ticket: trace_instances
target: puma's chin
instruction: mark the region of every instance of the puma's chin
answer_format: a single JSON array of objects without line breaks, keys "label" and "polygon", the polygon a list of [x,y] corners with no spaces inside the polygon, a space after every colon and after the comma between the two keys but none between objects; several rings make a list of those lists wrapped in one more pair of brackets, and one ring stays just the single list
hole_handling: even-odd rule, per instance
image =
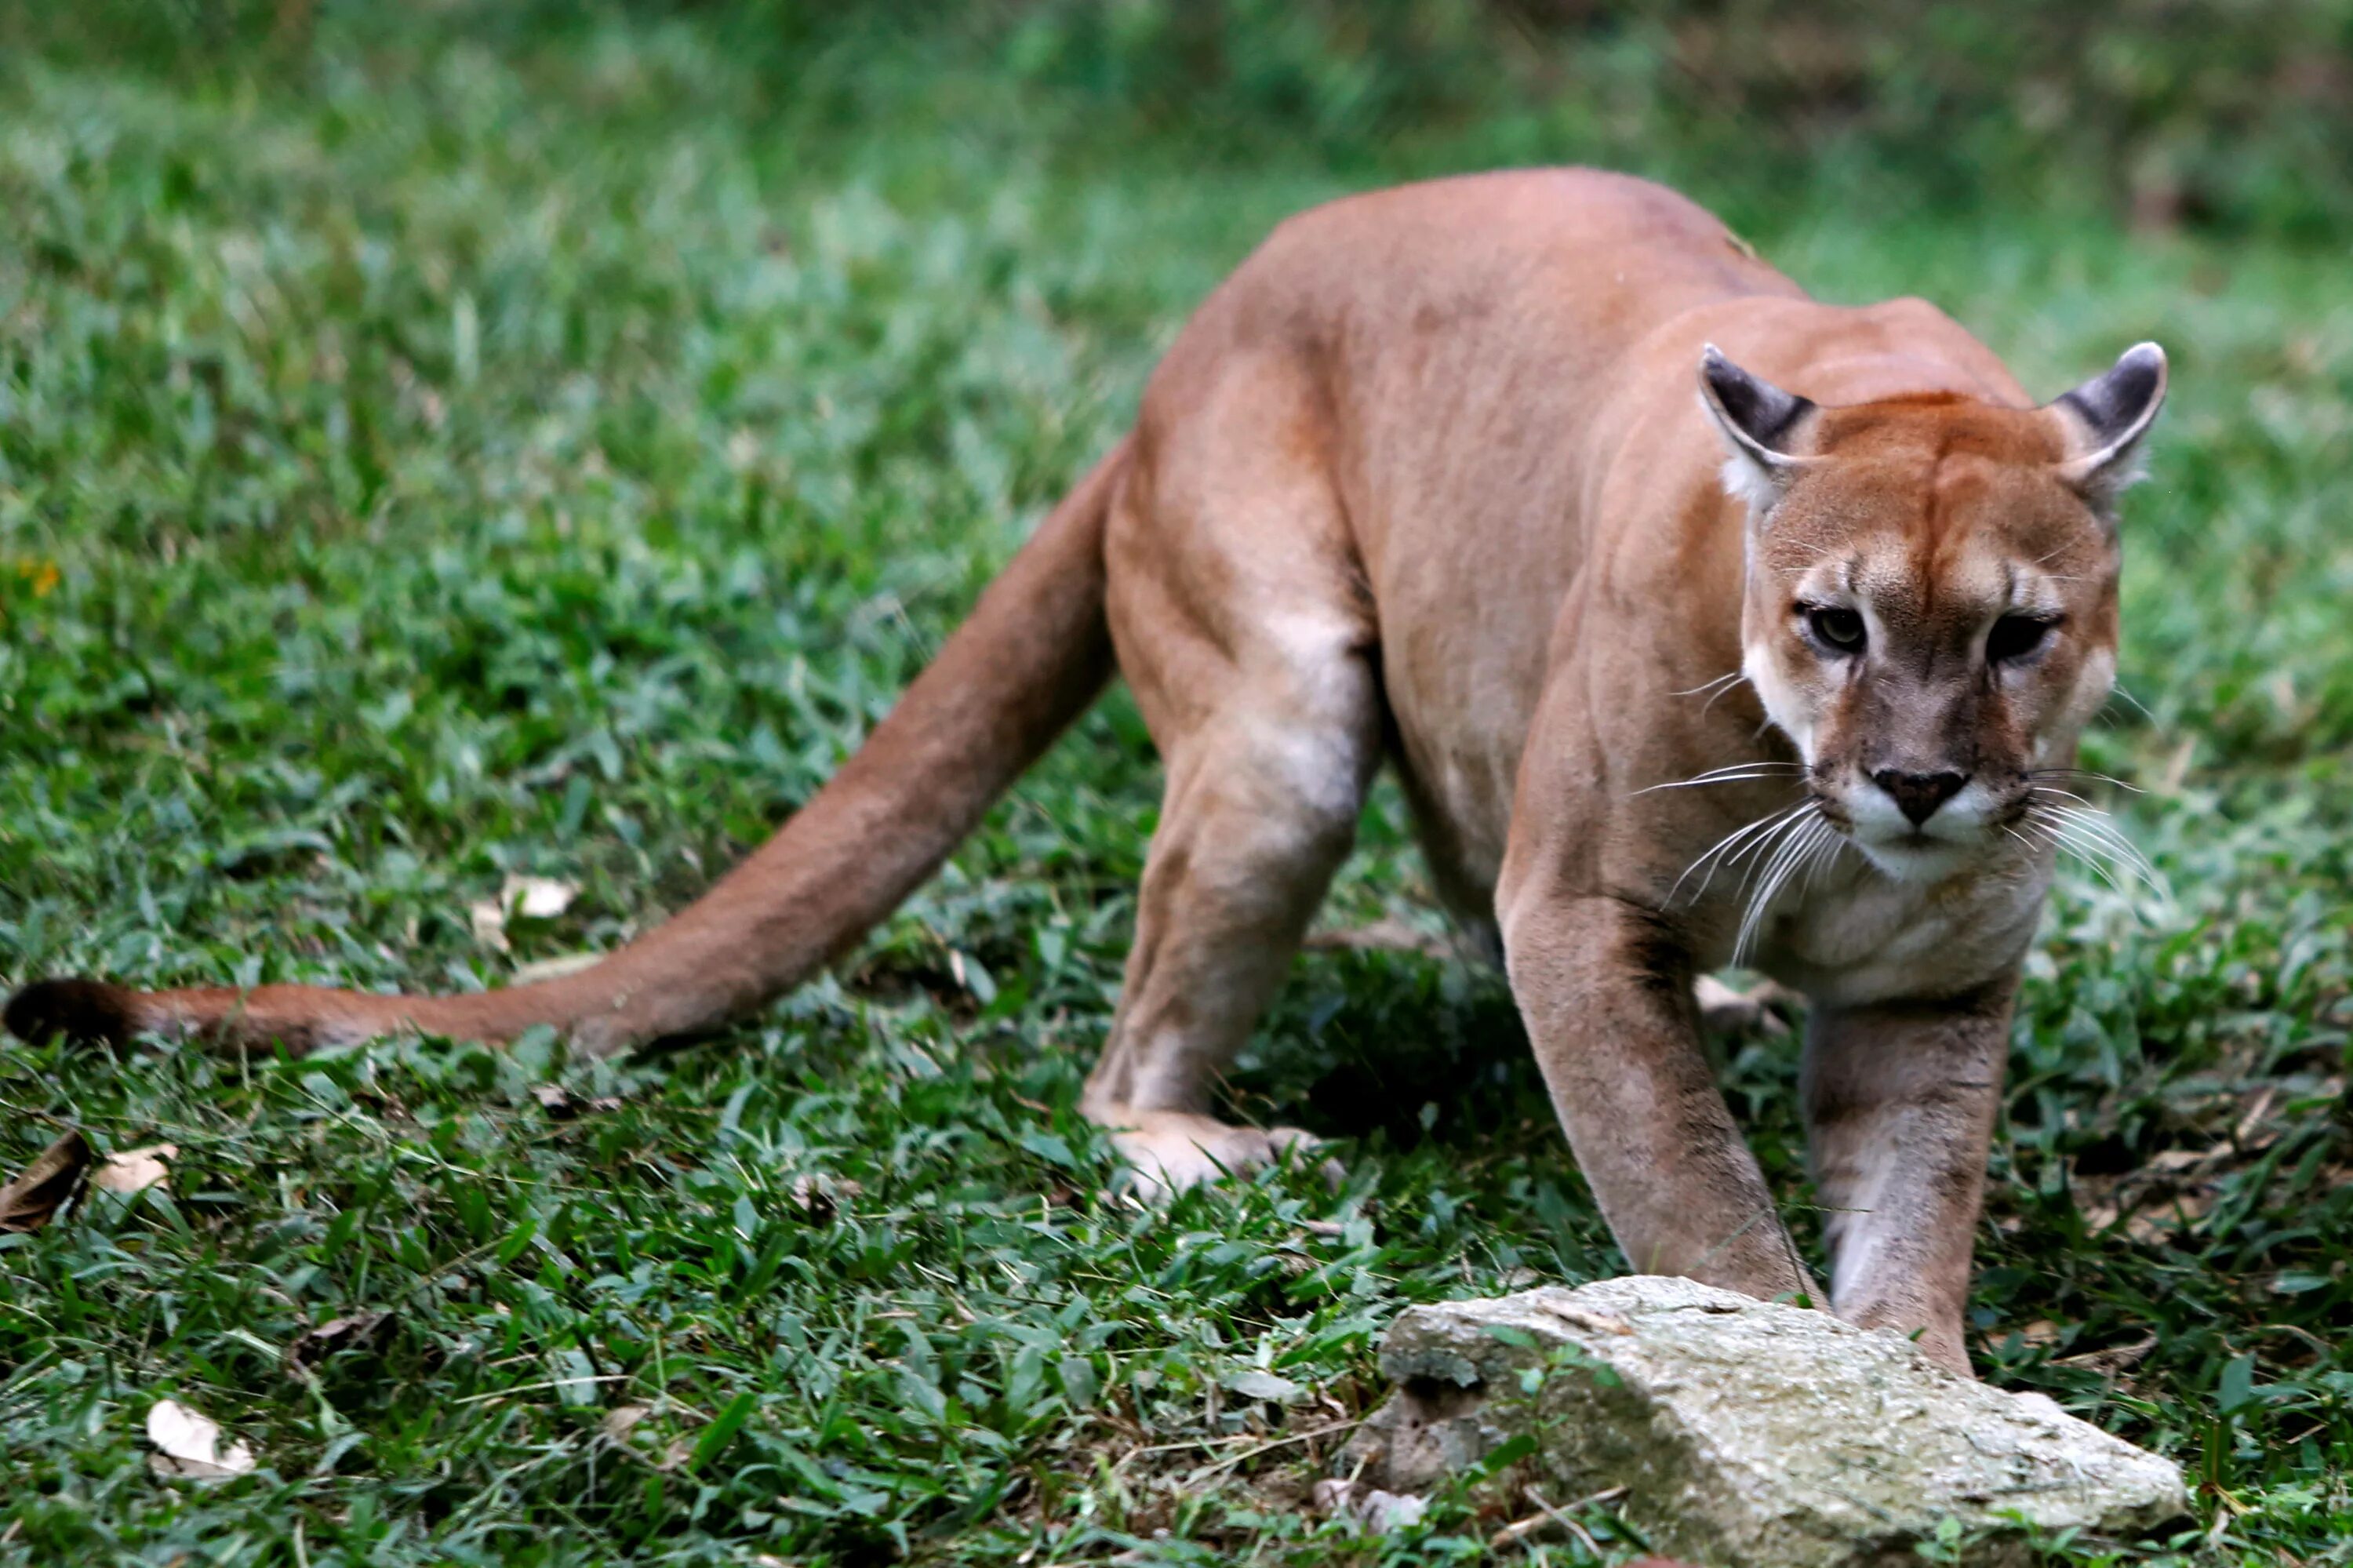
[{"label": "puma's chin", "polygon": [[1851,840],[1874,867],[1891,878],[1899,882],[1929,883],[1939,881],[1974,867],[1982,855],[1982,841],[1968,842],[1920,834],[1873,839],[1856,834]]}]

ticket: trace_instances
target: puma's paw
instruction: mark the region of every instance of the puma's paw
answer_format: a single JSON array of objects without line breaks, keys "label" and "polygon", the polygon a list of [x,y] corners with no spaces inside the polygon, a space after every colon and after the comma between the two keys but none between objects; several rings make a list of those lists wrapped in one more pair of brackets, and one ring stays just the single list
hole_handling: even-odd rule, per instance
[{"label": "puma's paw", "polygon": [[[1112,1131],[1112,1142],[1127,1166],[1131,1190],[1153,1202],[1193,1186],[1274,1162],[1288,1150],[1314,1151],[1321,1141],[1299,1128],[1258,1128],[1230,1126],[1203,1115],[1176,1111],[1114,1110],[1100,1118]],[[1322,1169],[1327,1181],[1336,1187],[1343,1174],[1336,1161],[1324,1160]]]}]

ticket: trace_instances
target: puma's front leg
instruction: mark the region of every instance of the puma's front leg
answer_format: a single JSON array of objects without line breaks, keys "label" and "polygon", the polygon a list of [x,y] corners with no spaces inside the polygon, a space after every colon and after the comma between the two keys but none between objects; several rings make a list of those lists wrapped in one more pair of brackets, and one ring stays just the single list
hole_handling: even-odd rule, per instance
[{"label": "puma's front leg", "polygon": [[1921,1346],[1941,1364],[1968,1374],[1963,1318],[1987,1160],[2005,1062],[2013,981],[2008,980],[1978,997],[1954,1001],[1840,1009],[1818,1004],[1811,1011],[1805,1062],[1804,1098],[1817,1187],[1832,1257],[1832,1308],[1851,1322],[1917,1333]]},{"label": "puma's front leg", "polygon": [[1575,1156],[1630,1264],[1639,1272],[1682,1275],[1770,1300],[1809,1289],[1754,1158],[1731,1117],[1700,1043],[1689,959],[1674,935],[1656,915],[1617,897],[1555,897],[1525,888],[1504,910],[1507,966],[1514,992]]}]

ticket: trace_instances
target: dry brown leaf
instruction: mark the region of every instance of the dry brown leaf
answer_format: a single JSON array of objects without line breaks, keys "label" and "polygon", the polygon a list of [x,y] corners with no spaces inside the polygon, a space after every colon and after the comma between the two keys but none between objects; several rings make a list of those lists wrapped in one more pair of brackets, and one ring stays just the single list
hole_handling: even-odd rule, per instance
[{"label": "dry brown leaf", "polygon": [[2036,1347],[2047,1347],[2059,1341],[2063,1332],[2061,1326],[2048,1319],[2035,1319],[2019,1330],[2020,1338],[2024,1344]]},{"label": "dry brown leaf", "polygon": [[1769,1034],[1787,1034],[1788,1025],[1772,1010],[1789,1001],[1793,994],[1771,980],[1761,980],[1742,991],[1710,975],[1701,975],[1694,981],[1694,994],[1704,1027],[1712,1031],[1728,1033],[1760,1027]]},{"label": "dry brown leaf", "polygon": [[154,1186],[167,1186],[170,1172],[167,1161],[176,1159],[179,1151],[175,1145],[161,1144],[114,1152],[92,1171],[91,1181],[96,1187],[119,1193],[132,1194]]},{"label": "dry brown leaf", "polygon": [[584,1113],[605,1113],[618,1110],[624,1102],[617,1097],[593,1097],[577,1100],[560,1086],[543,1083],[532,1086],[533,1097],[547,1112],[552,1120],[568,1120]]},{"label": "dry brown leaf", "polygon": [[2241,1145],[2252,1144],[2255,1133],[2263,1125],[2277,1100],[2278,1095],[2277,1086],[2265,1085],[2249,1097],[2232,1130],[2232,1139]]},{"label": "dry brown leaf", "polygon": [[2054,1364],[2084,1367],[2112,1377],[2137,1365],[2158,1343],[2157,1335],[2153,1331],[2136,1342],[2083,1352],[2058,1359]]},{"label": "dry brown leaf", "polygon": [[1441,960],[1454,956],[1454,948],[1444,938],[1422,932],[1402,919],[1389,916],[1363,927],[1323,929],[1310,934],[1303,943],[1309,950],[1345,950],[1403,952]]},{"label": "dry brown leaf", "polygon": [[383,1339],[394,1321],[392,1314],[384,1310],[370,1310],[329,1319],[299,1334],[286,1348],[285,1360],[289,1370],[298,1371],[319,1362],[336,1351],[366,1349]]},{"label": "dry brown leaf", "polygon": [[[639,1404],[628,1404],[616,1407],[607,1414],[600,1425],[605,1435],[616,1444],[631,1444],[637,1428],[652,1414],[651,1407]],[[657,1457],[638,1453],[655,1469],[666,1472],[677,1470],[691,1458],[695,1447],[694,1439],[681,1435],[672,1438]]]},{"label": "dry brown leaf", "polygon": [[2132,1241],[2144,1245],[2154,1245],[2179,1233],[2194,1231],[2213,1205],[2215,1200],[2211,1189],[2192,1188],[2147,1202],[2136,1209],[2126,1221],[2126,1234]]},{"label": "dry brown leaf", "polygon": [[69,1132],[53,1142],[16,1178],[0,1188],[0,1231],[33,1232],[47,1224],[73,1195],[91,1160],[87,1139],[77,1130]]},{"label": "dry brown leaf", "polygon": [[151,1467],[158,1476],[196,1478],[221,1478],[243,1474],[254,1469],[256,1460],[250,1446],[241,1442],[221,1447],[223,1434],[218,1424],[176,1402],[166,1398],[150,1408],[146,1421],[147,1436],[157,1451],[150,1456]]},{"label": "dry brown leaf", "polygon": [[842,1205],[862,1193],[862,1186],[856,1181],[805,1174],[796,1178],[790,1191],[791,1200],[813,1224],[825,1224],[836,1218]]}]

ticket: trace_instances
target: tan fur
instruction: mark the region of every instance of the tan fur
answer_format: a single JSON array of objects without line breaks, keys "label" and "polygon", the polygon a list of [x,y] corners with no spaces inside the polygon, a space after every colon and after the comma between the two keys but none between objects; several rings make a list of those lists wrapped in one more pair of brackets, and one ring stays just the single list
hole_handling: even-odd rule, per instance
[{"label": "tan fur", "polygon": [[[2014,982],[2049,876],[2049,842],[2027,824],[2035,769],[2063,767],[2114,672],[2117,548],[2105,508],[2163,390],[2155,353],[2040,410],[1984,346],[1917,300],[1849,310],[1812,303],[1695,207],[1660,187],[1591,171],[1542,171],[1449,180],[1340,201],[1288,222],[1203,305],[1150,381],[1136,429],[1047,522],[863,750],[767,845],[674,921],[575,977],[477,997],[380,997],[296,988],[135,993],[81,981],[32,988],[8,1012],[18,1033],[150,1031],[301,1045],[406,1027],[496,1040],[549,1022],[600,1051],[708,1027],[753,1007],[839,953],[934,867],[993,798],[1092,695],[1116,654],[1168,767],[1121,1005],[1082,1104],[1151,1184],[1176,1185],[1265,1158],[1305,1135],[1228,1127],[1208,1115],[1213,1079],[1245,1039],[1349,843],[1366,788],[1385,757],[1399,768],[1443,896],[1471,928],[1501,937],[1514,992],[1578,1160],[1631,1262],[1773,1297],[1808,1286],[1699,1047],[1691,980],[1735,954],[1810,996],[1806,1098],[1841,1314],[1913,1332],[1947,1364],[1966,1368],[1959,1314]],[[1802,607],[1834,599],[1869,622],[1869,655],[1827,657]],[[2002,614],[2060,618],[2033,659],[1994,669],[1985,641]],[[1795,804],[1813,857],[1755,832],[1744,863],[1721,841]],[[1916,827],[1898,795],[1958,789]]]}]

